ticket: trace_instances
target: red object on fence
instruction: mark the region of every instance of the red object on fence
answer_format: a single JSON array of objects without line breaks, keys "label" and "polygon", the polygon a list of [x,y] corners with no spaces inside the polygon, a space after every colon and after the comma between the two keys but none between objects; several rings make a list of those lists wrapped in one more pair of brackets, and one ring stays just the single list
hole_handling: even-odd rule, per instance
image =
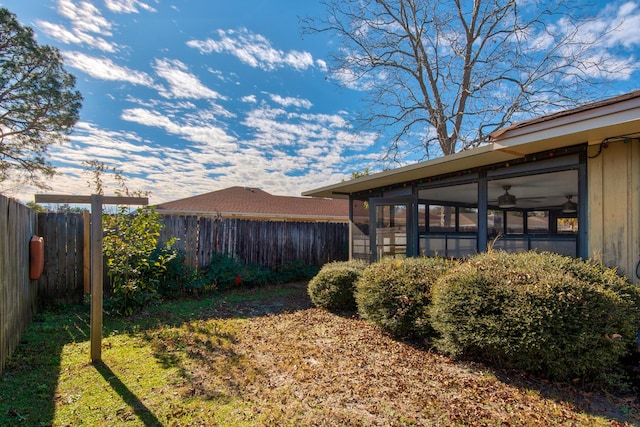
[{"label": "red object on fence", "polygon": [[44,265],[44,240],[42,237],[34,235],[30,241],[30,270],[29,272],[30,280],[35,280],[39,279],[43,271]]}]

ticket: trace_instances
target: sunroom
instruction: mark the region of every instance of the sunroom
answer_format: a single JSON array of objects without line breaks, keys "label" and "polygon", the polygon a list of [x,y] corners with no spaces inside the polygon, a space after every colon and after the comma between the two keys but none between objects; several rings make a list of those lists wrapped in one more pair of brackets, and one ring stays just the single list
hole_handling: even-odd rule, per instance
[{"label": "sunroom", "polygon": [[390,256],[440,256],[460,258],[492,248],[513,251],[535,250],[556,252],[575,257],[596,257],[634,277],[640,249],[640,90],[611,99],[519,123],[492,134],[490,143],[477,148],[436,159],[343,182],[303,193],[308,196],[349,198],[351,202],[350,219],[350,258],[371,261]]}]

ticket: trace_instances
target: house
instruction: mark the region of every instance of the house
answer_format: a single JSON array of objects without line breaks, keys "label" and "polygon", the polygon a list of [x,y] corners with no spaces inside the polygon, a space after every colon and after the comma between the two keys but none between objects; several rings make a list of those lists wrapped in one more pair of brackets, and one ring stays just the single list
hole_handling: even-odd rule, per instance
[{"label": "house", "polygon": [[257,188],[235,186],[230,188],[159,204],[157,208],[158,213],[206,216],[215,216],[223,218],[236,218],[253,220],[335,222],[348,222],[349,205],[347,200],[303,197],[294,197],[273,195]]},{"label": "house", "polygon": [[303,195],[318,197],[343,197],[351,203],[350,230],[350,257],[372,261],[388,256],[440,255],[450,257],[464,257],[491,247],[510,251],[547,250],[582,258],[594,257],[638,282],[640,251],[640,90],[609,99],[521,122],[494,132],[487,144],[470,150],[308,191]]}]

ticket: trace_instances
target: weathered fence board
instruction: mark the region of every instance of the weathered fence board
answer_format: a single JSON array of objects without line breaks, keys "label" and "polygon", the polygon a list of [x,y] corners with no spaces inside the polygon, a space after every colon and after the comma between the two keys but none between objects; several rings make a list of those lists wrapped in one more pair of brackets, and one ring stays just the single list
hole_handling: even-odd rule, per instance
[{"label": "weathered fence board", "polygon": [[64,213],[39,213],[38,218],[38,234],[45,238],[45,259],[43,275],[38,282],[39,304],[46,305],[60,303],[74,304],[82,301],[84,292],[84,276],[83,272],[84,266],[83,261],[84,219],[82,214]]},{"label": "weathered fence board", "polygon": [[[341,223],[330,223],[261,221],[191,216],[167,215],[161,217],[165,227],[161,230],[160,241],[164,242],[173,237],[177,238],[175,247],[184,253],[186,266],[202,268],[208,265],[214,252],[236,257],[246,263],[257,264],[272,268],[294,261],[301,261],[307,264],[321,265],[329,261],[348,259],[348,225]],[[84,220],[82,214],[58,213],[40,213],[38,217],[37,233],[45,238],[45,265],[43,274],[38,282],[39,304],[46,305],[61,303],[75,304],[82,301],[84,291],[83,258]],[[109,283],[107,276],[104,284]]]},{"label": "weathered fence board", "polygon": [[18,345],[21,335],[30,322],[35,311],[37,300],[37,288],[36,283],[29,280],[29,241],[34,233],[36,220],[35,214],[25,206],[0,195],[0,374],[3,370],[8,358]]},{"label": "weathered fence board", "polygon": [[246,263],[257,264],[272,268],[298,260],[308,264],[321,265],[329,261],[348,259],[348,225],[343,223],[266,221],[244,220],[240,219],[169,215],[164,215],[163,220],[165,226],[161,234],[160,240],[165,241],[173,237],[179,238],[175,246],[185,254],[185,262],[188,266],[202,268],[208,264],[213,253],[222,253],[236,257]]}]

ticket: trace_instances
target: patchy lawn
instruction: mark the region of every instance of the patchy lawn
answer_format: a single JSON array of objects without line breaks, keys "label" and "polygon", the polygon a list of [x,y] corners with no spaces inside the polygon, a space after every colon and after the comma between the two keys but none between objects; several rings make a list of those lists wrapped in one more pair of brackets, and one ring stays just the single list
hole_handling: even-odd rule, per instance
[{"label": "patchy lawn", "polygon": [[126,320],[106,316],[102,364],[89,364],[88,310],[47,313],[36,318],[0,379],[0,425],[70,425],[192,426],[206,425],[241,426],[270,425],[366,426],[475,425],[640,425],[640,404],[634,395],[617,396],[568,384],[551,383],[512,372],[493,370],[476,363],[456,362],[410,343],[394,341],[369,324],[351,315],[341,316],[311,307],[304,283],[230,292],[218,297],[163,304]]}]

